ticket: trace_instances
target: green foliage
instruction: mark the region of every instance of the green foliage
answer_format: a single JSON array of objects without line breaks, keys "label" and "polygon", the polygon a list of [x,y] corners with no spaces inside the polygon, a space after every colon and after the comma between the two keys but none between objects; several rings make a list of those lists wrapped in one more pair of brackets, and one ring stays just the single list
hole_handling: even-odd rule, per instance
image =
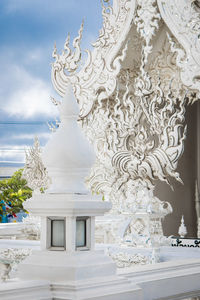
[{"label": "green foliage", "polygon": [[[23,169],[19,169],[19,170],[15,172],[11,178],[0,181],[0,214],[4,213],[3,212],[3,207],[5,204],[8,205],[6,212],[7,215],[11,214],[12,215],[17,213],[21,210],[25,211],[23,208],[23,203],[24,201],[32,196],[32,190],[27,186],[27,182],[26,181],[22,176]],[[1,216],[0,219],[1,221]]]}]

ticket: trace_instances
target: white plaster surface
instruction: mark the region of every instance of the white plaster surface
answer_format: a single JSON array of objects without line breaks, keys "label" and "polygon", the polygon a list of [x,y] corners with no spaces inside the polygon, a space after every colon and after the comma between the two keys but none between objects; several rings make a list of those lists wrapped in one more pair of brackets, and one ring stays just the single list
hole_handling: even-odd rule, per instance
[{"label": "white plaster surface", "polygon": [[106,278],[99,278],[87,280],[77,281],[65,283],[57,283],[51,284],[47,281],[22,281],[12,280],[0,285],[0,300],[42,300],[46,299],[67,300],[78,299],[87,300],[98,300],[102,299],[107,300],[159,300],[163,299],[180,300],[191,297],[196,297],[200,295],[200,259],[186,259],[188,260],[173,261],[152,265],[121,269],[117,274],[121,277],[116,278],[111,276]]},{"label": "white plaster surface", "polygon": [[160,299],[172,299],[174,300],[179,299],[183,300],[184,298],[191,297],[200,296],[200,259],[188,259],[184,260],[165,262],[159,264],[151,265],[144,266],[127,270],[120,270],[119,274],[125,276],[133,281],[138,286],[142,288],[143,294],[143,299],[147,300]]},{"label": "white plaster surface", "polygon": [[16,238],[22,236],[22,231],[25,227],[25,224],[21,223],[1,223],[0,226],[0,237],[3,238],[7,238],[11,237]]},{"label": "white plaster surface", "polygon": [[5,239],[0,239],[0,248],[31,248],[29,249],[39,250],[40,248],[40,241],[23,240],[19,240]]},{"label": "white plaster surface", "polygon": [[[161,262],[164,262],[173,260],[192,259],[190,258],[200,259],[200,248],[180,247],[172,247],[164,246],[160,248],[160,256]],[[144,255],[148,255],[152,252],[152,248],[145,248],[123,247],[119,247],[118,245],[108,244],[95,244],[95,249],[98,250],[103,250],[107,251],[107,249],[108,249],[114,253],[117,252],[126,252],[132,254],[140,253]],[[40,250],[40,241],[22,240],[0,239],[0,248],[4,249],[9,248],[27,248],[35,250]]]}]

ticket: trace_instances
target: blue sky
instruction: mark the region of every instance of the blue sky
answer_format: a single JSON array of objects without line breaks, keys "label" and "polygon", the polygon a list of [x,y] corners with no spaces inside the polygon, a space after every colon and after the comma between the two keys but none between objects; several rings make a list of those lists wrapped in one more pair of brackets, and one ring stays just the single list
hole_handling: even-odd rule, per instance
[{"label": "blue sky", "polygon": [[59,116],[56,107],[50,102],[50,96],[55,96],[59,101],[59,97],[53,89],[51,81],[51,63],[53,62],[52,53],[55,41],[58,51],[61,52],[68,32],[70,32],[72,41],[77,34],[83,18],[85,22],[82,43],[82,49],[90,48],[90,43],[95,41],[98,35],[98,32],[101,27],[101,4],[99,0],[0,0],[0,111],[0,165],[8,164],[8,162],[24,162],[24,148],[33,144],[33,140],[35,135],[39,137],[42,147],[46,143],[51,133],[46,123],[48,121],[53,121]]}]

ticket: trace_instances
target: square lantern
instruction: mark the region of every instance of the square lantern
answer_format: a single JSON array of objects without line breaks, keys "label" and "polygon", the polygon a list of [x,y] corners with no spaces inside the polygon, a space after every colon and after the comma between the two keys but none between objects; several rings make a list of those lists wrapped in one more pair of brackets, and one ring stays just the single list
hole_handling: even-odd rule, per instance
[{"label": "square lantern", "polygon": [[46,244],[48,250],[59,251],[66,250],[66,251],[70,250],[75,251],[85,251],[91,249],[91,217],[87,216],[83,216],[71,217],[47,217],[47,235]]},{"label": "square lantern", "polygon": [[61,250],[61,251],[66,249],[66,243],[65,234],[66,226],[66,222],[65,218],[57,217],[48,217],[47,220],[47,248],[50,250]]}]

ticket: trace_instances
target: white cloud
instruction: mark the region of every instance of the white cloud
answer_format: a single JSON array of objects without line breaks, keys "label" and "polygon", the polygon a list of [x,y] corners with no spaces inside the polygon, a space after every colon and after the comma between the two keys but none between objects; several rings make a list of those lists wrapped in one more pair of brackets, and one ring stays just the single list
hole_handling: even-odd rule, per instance
[{"label": "white cloud", "polygon": [[45,53],[45,49],[38,48],[34,48],[36,49],[32,49],[27,51],[26,52],[24,56],[24,62],[27,63],[33,62],[37,62],[41,60],[43,59],[41,58],[44,58]]},{"label": "white cloud", "polygon": [[55,115],[55,108],[52,109],[52,107],[49,103],[50,90],[49,89],[42,81],[35,80],[30,87],[22,87],[17,90],[11,95],[9,99],[10,105],[5,107],[5,111],[11,115],[16,115],[21,116],[27,118],[34,116],[38,114],[51,115]]},{"label": "white cloud", "polygon": [[[41,46],[36,45],[33,49],[33,47],[29,48],[27,44],[13,44],[12,47],[8,47],[10,46],[3,44],[5,45],[1,45],[1,50],[0,55],[1,67],[3,64],[4,68],[7,66],[7,70],[9,65],[12,65],[16,70],[16,61],[18,61],[18,65],[22,66],[33,65],[38,64],[41,68],[42,66],[41,64],[42,62],[44,67],[46,63],[45,58],[46,60],[48,56],[47,47]],[[53,48],[53,42],[52,44],[52,50]]]},{"label": "white cloud", "polygon": [[[51,118],[55,118],[58,114],[56,107],[51,103],[50,98],[52,92],[51,85],[46,83],[44,80],[36,78],[32,75],[27,72],[24,68],[16,65],[9,64],[6,67],[7,70],[12,70],[12,73],[4,74],[4,80],[7,85],[5,86],[4,95],[6,95],[6,103],[5,99],[1,99],[0,107],[3,111],[12,116],[17,116],[26,119],[39,116],[39,115],[48,116]],[[5,79],[6,74],[8,79]]]},{"label": "white cloud", "polygon": [[39,139],[39,140],[42,139],[46,139],[48,140],[51,136],[52,134],[49,130],[49,134],[48,132],[34,133],[28,134],[24,134],[14,135],[10,137],[14,140],[29,140],[33,141],[36,135]]}]

